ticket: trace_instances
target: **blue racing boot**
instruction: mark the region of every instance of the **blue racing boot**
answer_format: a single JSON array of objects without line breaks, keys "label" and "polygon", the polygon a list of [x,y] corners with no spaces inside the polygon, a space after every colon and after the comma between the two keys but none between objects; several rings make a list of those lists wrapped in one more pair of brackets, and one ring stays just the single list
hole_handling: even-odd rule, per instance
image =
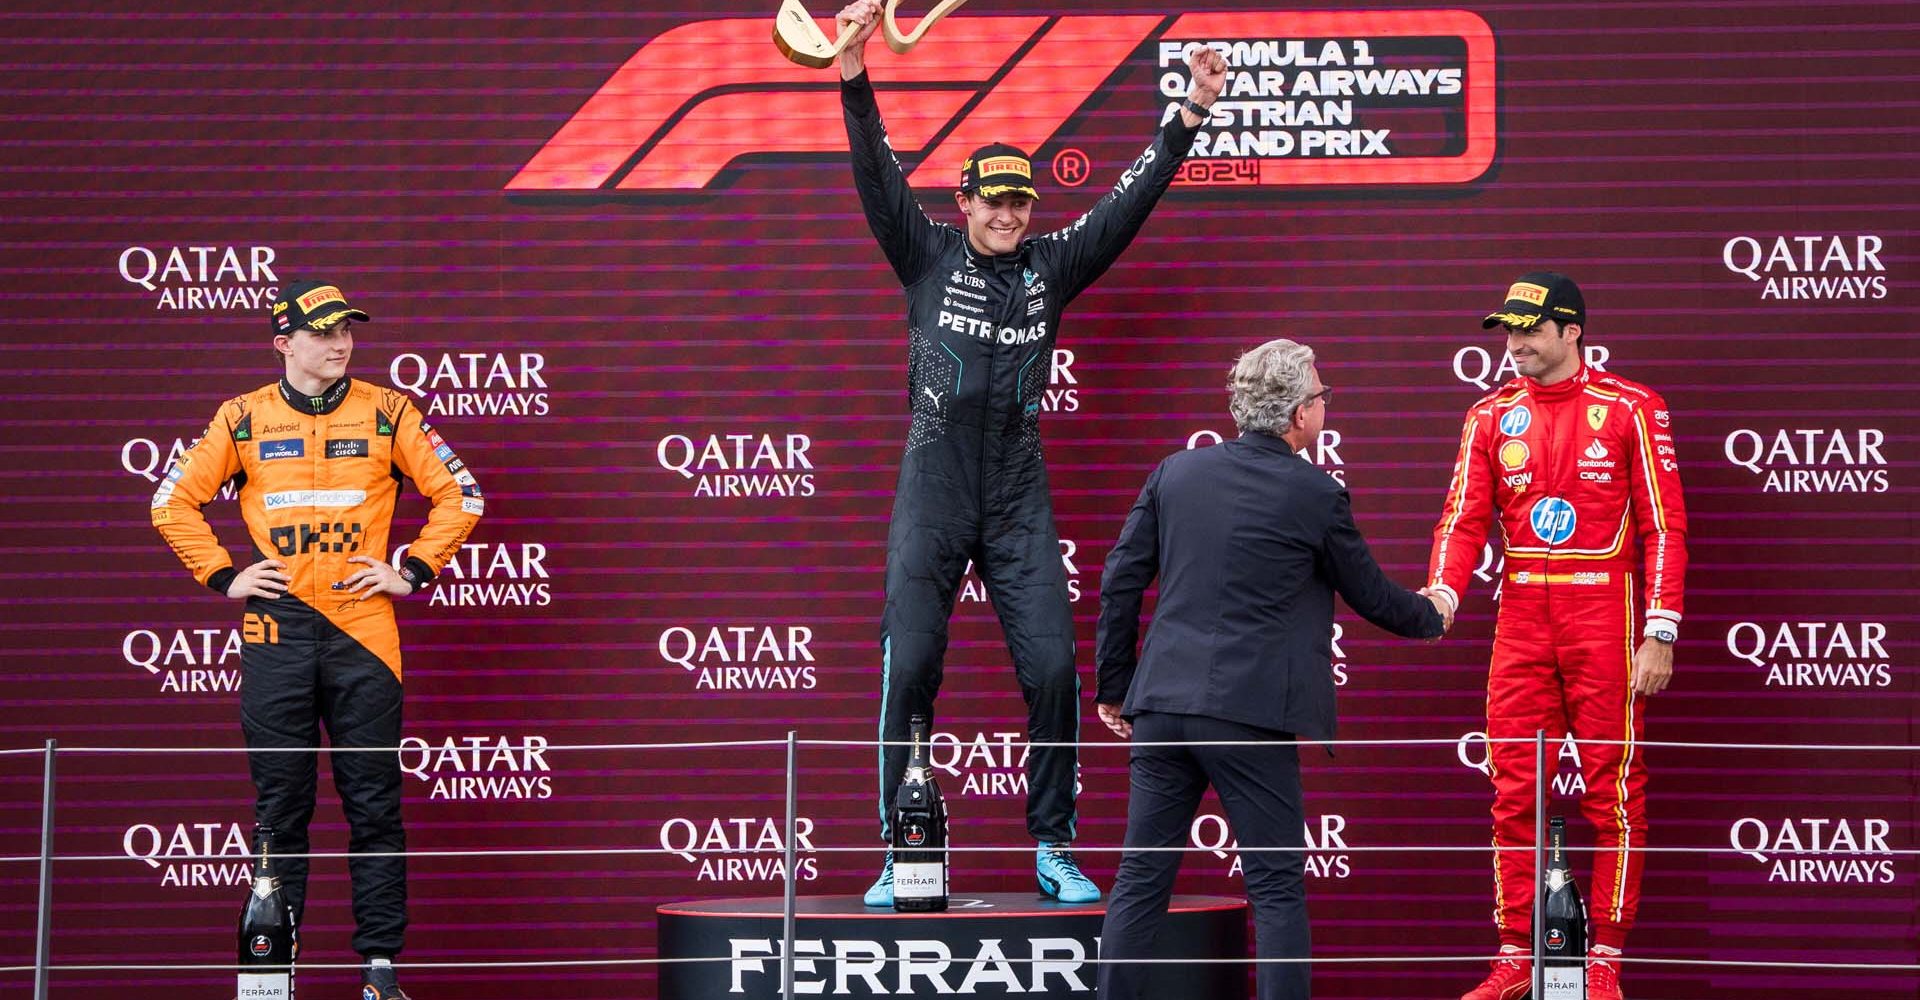
[{"label": "blue racing boot", "polygon": [[1066,844],[1043,844],[1038,845],[1036,856],[1036,874],[1039,887],[1043,893],[1065,903],[1091,903],[1101,899],[1101,893],[1097,886],[1082,872]]},{"label": "blue racing boot", "polygon": [[864,905],[870,907],[892,907],[894,900],[894,864],[892,851],[888,850],[885,855],[882,870],[875,882],[867,889],[863,899]]}]

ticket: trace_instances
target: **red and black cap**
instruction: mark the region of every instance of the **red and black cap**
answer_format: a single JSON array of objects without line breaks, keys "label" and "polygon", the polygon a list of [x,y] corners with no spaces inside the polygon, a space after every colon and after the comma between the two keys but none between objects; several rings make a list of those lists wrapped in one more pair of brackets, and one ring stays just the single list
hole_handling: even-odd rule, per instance
[{"label": "red and black cap", "polygon": [[1524,274],[1508,289],[1503,307],[1482,320],[1484,330],[1503,325],[1519,329],[1530,329],[1547,318],[1563,324],[1585,324],[1586,311],[1582,294],[1576,284],[1564,275],[1548,271]]},{"label": "red and black cap", "polygon": [[1037,201],[1038,196],[1033,180],[1033,168],[1031,160],[1023,150],[1005,143],[992,143],[977,149],[963,162],[960,186],[961,190],[975,193],[984,199],[1010,194],[1022,194]]},{"label": "red and black cap", "polygon": [[270,311],[273,335],[290,334],[303,327],[318,331],[326,330],[344,318],[359,322],[371,322],[368,314],[348,304],[342,292],[329,282],[299,281],[284,285]]}]

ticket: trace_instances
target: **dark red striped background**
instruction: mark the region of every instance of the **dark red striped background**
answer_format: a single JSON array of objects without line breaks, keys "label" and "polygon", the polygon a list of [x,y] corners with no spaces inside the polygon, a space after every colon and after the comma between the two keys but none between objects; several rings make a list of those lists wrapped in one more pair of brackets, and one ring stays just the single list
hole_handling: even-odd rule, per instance
[{"label": "dark red striped background", "polygon": [[[409,959],[428,963],[651,958],[658,903],[779,892],[761,829],[781,813],[782,747],[491,753],[492,746],[873,738],[884,526],[904,428],[901,294],[864,226],[840,154],[782,151],[840,146],[831,72],[790,71],[769,95],[736,78],[768,60],[772,3],[337,4],[275,8],[211,0],[169,9],[94,1],[0,11],[0,326],[6,346],[0,463],[0,645],[9,683],[0,746],[237,748],[235,612],[190,582],[146,522],[153,481],[223,400],[273,378],[259,299],[290,279],[327,277],[373,314],[353,364],[358,376],[412,386],[487,489],[490,510],[441,600],[402,606],[410,739],[485,743],[480,761],[409,756],[407,822],[416,851],[603,850],[613,853],[416,858]],[[1127,255],[1069,311],[1045,423],[1062,538],[1069,542],[1085,671],[1105,551],[1149,467],[1202,432],[1228,432],[1223,375],[1236,353],[1274,335],[1310,342],[1337,396],[1322,464],[1345,478],[1380,560],[1403,582],[1419,580],[1464,410],[1495,376],[1501,343],[1476,322],[1521,270],[1552,265],[1582,282],[1607,368],[1660,388],[1675,409],[1694,560],[1674,688],[1653,702],[1650,739],[1697,743],[1916,744],[1916,221],[1916,12],[1910,2],[1706,1],[1476,4],[1496,47],[1495,160],[1467,183],[1175,189]],[[1653,845],[1634,955],[1643,958],[1916,964],[1916,754],[1653,748]],[[1309,883],[1319,956],[1466,956],[1491,951],[1486,784],[1452,742],[1480,728],[1494,589],[1481,579],[1447,643],[1402,644],[1341,612],[1342,737],[1447,741],[1313,756],[1307,771],[1318,871]],[[59,965],[219,963],[232,957],[233,865],[176,858],[223,844],[251,810],[238,755],[62,754],[56,843],[56,867],[53,955]],[[951,116],[1012,58],[1004,32],[1084,31],[1087,19],[1131,14],[1147,36],[1033,152],[1043,168],[1069,148],[1092,160],[1088,184],[1044,182],[1038,227],[1070,221],[1124,169],[1158,121],[1156,41],[1182,11],[1130,2],[1054,6],[975,0],[907,57],[874,54],[881,101],[909,170],[931,155],[922,201],[944,219]],[[988,603],[962,599],[942,702],[942,729],[965,746],[946,773],[962,845],[1014,848],[960,858],[958,884],[985,892],[1028,888],[1016,749],[1023,713]],[[706,139],[763,146],[694,191],[509,191],[509,184],[638,50],[674,41],[654,91],[624,97],[610,130],[652,98]],[[802,748],[803,894],[858,892],[874,868],[872,749]],[[802,496],[712,497],[662,462],[680,436],[806,435]],[[1628,973],[1636,997],[1914,996],[1916,974],[1665,966]],[[0,758],[0,966],[32,963],[40,758]],[[420,996],[651,997],[645,965],[571,971],[474,969],[415,972]],[[1469,965],[1322,965],[1315,987],[1332,998],[1455,995],[1475,978]],[[1124,817],[1124,752],[1083,752],[1082,857],[1108,883]],[[232,982],[220,972],[58,972],[58,996],[213,994]],[[309,962],[350,962],[344,863],[320,860],[304,939]],[[1094,31],[1030,71],[974,128],[1012,127],[1097,55]],[[271,275],[134,276],[193,246],[272,249]],[[1767,279],[1870,279],[1869,297],[1767,298]],[[1189,858],[1181,891],[1237,893],[1225,850]],[[1764,261],[1777,239],[1816,237],[1812,273]],[[315,849],[344,850],[344,821],[323,787]],[[1810,662],[1840,682],[1768,683],[1778,662]],[[1759,829],[1778,850],[1783,824],[1811,854],[1747,856]],[[1881,822],[1889,849],[1827,842],[1842,823],[1857,839]],[[750,18],[731,45],[697,41],[720,18]],[[1814,860],[1814,881],[1778,879],[1775,858]],[[740,626],[747,648],[681,650]],[[243,538],[227,500],[209,510],[229,544]],[[769,689],[705,689],[729,667]],[[349,990],[342,972],[312,970],[306,988]],[[1815,431],[1808,462],[1774,448]],[[409,538],[425,507],[414,497],[395,532]],[[775,114],[826,106],[827,127]],[[9,971],[0,993],[25,996],[29,974]],[[1221,845],[1220,826],[1202,819],[1198,845]]]}]

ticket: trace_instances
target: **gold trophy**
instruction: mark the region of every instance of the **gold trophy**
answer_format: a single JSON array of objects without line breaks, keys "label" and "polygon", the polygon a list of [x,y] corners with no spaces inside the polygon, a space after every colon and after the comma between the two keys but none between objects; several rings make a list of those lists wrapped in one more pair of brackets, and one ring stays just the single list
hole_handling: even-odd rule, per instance
[{"label": "gold trophy", "polygon": [[[776,16],[773,35],[775,45],[786,58],[799,65],[811,68],[824,68],[831,66],[855,34],[854,30],[845,30],[830,42],[801,0],[783,0]],[[896,19],[896,12],[901,0],[887,0],[881,30],[888,46],[896,53],[904,54],[916,47],[933,25],[965,4],[968,0],[940,0],[909,33],[902,33]]]}]

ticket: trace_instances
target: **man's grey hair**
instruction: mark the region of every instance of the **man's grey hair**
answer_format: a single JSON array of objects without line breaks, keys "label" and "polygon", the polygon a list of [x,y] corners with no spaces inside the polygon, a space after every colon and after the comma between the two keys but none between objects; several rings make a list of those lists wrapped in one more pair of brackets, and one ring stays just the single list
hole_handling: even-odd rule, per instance
[{"label": "man's grey hair", "polygon": [[1311,395],[1314,352],[1304,345],[1285,339],[1274,339],[1240,355],[1231,373],[1229,409],[1240,431],[1281,436],[1289,428],[1295,412]]}]

